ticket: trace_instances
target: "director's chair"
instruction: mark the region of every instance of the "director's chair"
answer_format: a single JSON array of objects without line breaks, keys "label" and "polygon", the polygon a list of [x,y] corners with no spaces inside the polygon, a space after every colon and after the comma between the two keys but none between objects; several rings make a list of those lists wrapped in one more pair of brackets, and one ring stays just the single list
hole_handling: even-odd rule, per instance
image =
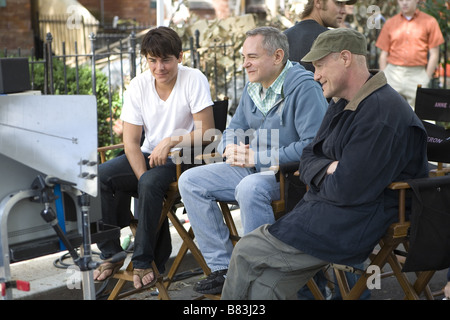
[{"label": "director's chair", "polygon": [[[182,223],[178,218],[176,214],[176,206],[181,203],[178,187],[178,179],[182,172],[195,164],[193,160],[198,153],[202,154],[203,148],[191,148],[191,154],[173,153],[172,156],[176,165],[176,172],[177,180],[171,183],[166,192],[158,229],[159,229],[167,218],[169,219],[183,241],[182,249],[190,250],[195,259],[205,273],[210,272],[208,267],[200,251],[192,240],[193,236],[192,230],[186,231]],[[125,270],[119,270],[112,278],[119,279],[109,296],[107,300],[116,300],[144,289],[132,290],[121,294],[121,290],[127,281],[133,281],[133,268],[131,261]],[[152,262],[152,267],[155,273],[157,280],[155,286],[159,291],[159,299],[169,300],[168,287],[169,287],[181,262],[175,259],[171,268],[166,279],[159,273],[154,262]],[[224,131],[226,123],[226,119],[228,112],[228,99],[226,99],[214,102],[213,109],[216,133]],[[98,148],[99,155],[102,163],[106,158],[105,154],[109,150],[119,149],[123,148],[123,144],[116,145]],[[135,228],[130,226],[133,233]]]},{"label": "director's chair", "polygon": [[[380,250],[374,250],[370,258],[371,265],[377,266],[381,269],[386,264],[390,265],[392,271],[383,275],[394,275],[405,293],[406,299],[417,299],[423,291],[428,299],[433,299],[427,284],[437,269],[437,266],[431,266],[426,270],[418,270],[408,269],[412,271],[417,271],[417,279],[414,284],[410,283],[402,270],[403,266],[408,260],[405,256],[409,254],[411,238],[410,231],[412,227],[406,211],[407,195],[415,195],[419,192],[410,188],[417,183],[432,184],[436,181],[440,185],[431,189],[435,195],[442,195],[448,187],[448,179],[445,175],[450,173],[450,167],[444,167],[443,163],[450,163],[450,129],[446,129],[443,124],[450,125],[450,89],[439,89],[423,88],[419,85],[416,92],[415,113],[422,121],[428,135],[427,150],[428,160],[437,164],[435,168],[430,168],[430,177],[424,180],[416,179],[406,182],[394,182],[388,188],[399,191],[399,214],[398,221],[390,226],[386,234],[380,241]],[[345,299],[358,299],[366,288],[366,282],[372,273],[365,270],[356,270],[351,267],[331,264],[335,271],[339,287]],[[343,275],[344,271],[356,272],[362,275],[351,291]],[[443,199],[438,197],[434,204],[428,204],[428,209],[439,205]],[[423,206],[416,200],[412,203],[418,206]],[[446,252],[450,260],[450,245]],[[406,252],[397,249],[401,244]],[[448,211],[450,204],[447,204],[447,215],[450,215]],[[422,239],[431,235],[420,235]],[[429,252],[435,252],[435,248],[430,248]],[[442,180],[433,180],[442,176]]]},{"label": "director's chair", "polygon": [[[437,270],[450,267],[450,242],[447,235],[450,228],[450,176],[439,176],[420,179],[416,179],[406,182],[395,182],[389,185],[389,189],[398,191],[399,197],[398,221],[390,225],[386,233],[379,243],[380,250],[375,250],[370,257],[370,266],[376,266],[380,271],[388,263],[393,271],[389,274],[394,275],[405,294],[405,298],[409,300],[418,300],[423,291],[427,299],[434,299],[428,287],[428,283]],[[334,269],[338,283],[343,299],[348,300],[358,299],[367,287],[369,277],[373,276],[373,272],[369,270],[359,270],[361,276],[354,286],[350,290],[343,271],[355,271],[346,266],[331,264]],[[411,283],[405,272],[416,272],[416,282]],[[412,198],[412,213],[410,218],[406,208],[408,202],[408,198]],[[426,233],[420,226],[425,221],[429,226]],[[430,253],[434,256],[434,260],[429,258]],[[441,250],[437,251],[435,246],[439,246]],[[418,229],[423,232],[412,232]]]},{"label": "director's chair", "polygon": [[[306,191],[306,186],[299,182],[298,178],[295,179],[299,163],[297,162],[271,167],[271,170],[275,171],[276,178],[280,186],[280,199],[272,201],[271,205],[274,213],[275,219],[278,219],[291,209],[296,204]],[[240,237],[235,223],[231,213],[230,206],[237,204],[234,202],[230,203],[221,201],[217,201],[223,215],[224,221],[228,228],[230,233],[230,239],[234,246],[239,241]],[[316,299],[323,301],[324,297],[317,284],[312,279],[306,284]],[[207,162],[214,160],[215,161],[222,161],[222,158],[215,155],[203,155]],[[219,300],[221,295],[205,294],[201,298],[207,298],[213,300]],[[180,250],[179,255],[185,255]],[[298,180],[298,184],[294,183]],[[209,273],[205,273],[207,276]]]}]

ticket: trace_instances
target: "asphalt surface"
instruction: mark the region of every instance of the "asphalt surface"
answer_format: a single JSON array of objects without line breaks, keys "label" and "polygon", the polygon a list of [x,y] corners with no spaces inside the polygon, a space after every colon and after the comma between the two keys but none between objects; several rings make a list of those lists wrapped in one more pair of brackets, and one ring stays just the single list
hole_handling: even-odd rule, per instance
[{"label": "asphalt surface", "polygon": [[[13,300],[83,300],[83,292],[81,288],[81,281],[74,279],[74,272],[70,257],[66,260],[63,252],[17,263],[11,264],[11,274],[13,279],[29,281],[31,287],[29,292],[13,290]],[[183,304],[192,305],[186,301],[200,300],[207,301],[202,295],[193,290],[194,284],[204,276],[193,257],[188,253],[181,266],[177,278],[168,289],[171,300],[178,301],[184,300]],[[399,284],[392,275],[381,280],[380,288],[371,290],[370,300],[404,300],[404,294]],[[136,292],[122,299],[130,301],[158,300],[157,292],[153,289],[147,289],[140,292]],[[435,293],[441,291],[446,282],[447,270],[440,270],[434,275],[429,284],[430,290]],[[113,279],[106,284],[96,284],[97,300],[105,300],[117,280]],[[168,270],[182,242],[172,226],[172,241],[173,249],[172,256],[167,265]],[[239,210],[234,210],[233,214],[238,230],[240,230]],[[126,283],[123,292],[132,289],[132,283]],[[123,238],[129,234],[129,230],[123,229],[122,234]],[[442,300],[442,293],[435,296],[433,300]],[[409,278],[414,281],[416,275],[408,273]],[[95,243],[91,249],[96,252]],[[422,294],[421,299],[426,299]]]}]

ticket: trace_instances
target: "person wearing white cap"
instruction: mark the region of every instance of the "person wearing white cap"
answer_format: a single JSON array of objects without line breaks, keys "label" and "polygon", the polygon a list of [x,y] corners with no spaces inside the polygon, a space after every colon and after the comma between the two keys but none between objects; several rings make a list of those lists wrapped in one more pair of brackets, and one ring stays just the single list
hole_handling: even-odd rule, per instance
[{"label": "person wearing white cap", "polygon": [[301,60],[309,51],[313,42],[317,37],[321,33],[328,30],[328,28],[337,28],[341,26],[344,21],[346,14],[346,5],[354,5],[358,0],[308,0],[300,17],[301,21],[297,22],[294,26],[284,31],[288,38],[289,44],[289,55],[291,60],[299,62],[308,70],[314,72],[314,67],[309,63],[302,62]]}]

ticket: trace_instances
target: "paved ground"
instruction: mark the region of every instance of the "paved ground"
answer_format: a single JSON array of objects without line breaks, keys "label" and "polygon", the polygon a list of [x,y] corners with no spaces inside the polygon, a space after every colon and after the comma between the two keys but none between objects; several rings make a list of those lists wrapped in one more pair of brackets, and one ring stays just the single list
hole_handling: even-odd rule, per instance
[{"label": "paved ground", "polygon": [[[60,261],[63,253],[56,254],[17,263],[11,265],[11,273],[13,278],[25,280],[31,282],[31,288],[30,292],[23,292],[15,290],[13,294],[14,299],[25,300],[83,300],[83,294],[80,288],[80,282],[73,282],[74,277],[74,273],[71,267],[71,258],[61,261],[68,264],[69,268],[58,268],[54,265],[61,266]],[[169,293],[172,300],[191,300],[201,298],[201,295],[193,291],[193,286],[203,275],[192,256],[188,255],[179,271],[181,274],[179,279],[171,285]],[[371,290],[371,300],[403,300],[404,296],[403,292],[397,282],[392,276],[381,280],[381,288]],[[432,292],[440,291],[445,284],[446,278],[446,270],[441,270],[435,274],[430,283],[430,288]],[[158,298],[154,290],[146,290],[146,291],[135,293],[125,298],[125,300],[157,300]],[[173,256],[177,253],[181,242],[178,235],[175,230],[172,230],[173,252]],[[108,292],[112,289],[113,285],[116,280],[112,280],[98,296],[98,300],[106,299]],[[239,218],[239,210],[232,212],[239,230],[241,228]],[[126,236],[130,230],[123,229],[122,235]],[[434,299],[441,300],[444,296],[438,295]],[[96,285],[96,290],[101,291],[101,285]],[[131,284],[128,284],[125,289],[131,289]],[[414,274],[409,274],[411,279],[415,278]],[[96,251],[96,246],[93,244],[93,251]],[[167,264],[170,266],[171,261]]]}]

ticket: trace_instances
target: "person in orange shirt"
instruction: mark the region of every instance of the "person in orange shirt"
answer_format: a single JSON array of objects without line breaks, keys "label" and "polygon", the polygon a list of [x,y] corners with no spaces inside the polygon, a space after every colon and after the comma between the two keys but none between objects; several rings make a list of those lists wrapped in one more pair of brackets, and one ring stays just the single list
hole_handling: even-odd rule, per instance
[{"label": "person in orange shirt", "polygon": [[418,9],[418,4],[420,0],[397,0],[400,8],[401,12],[387,20],[381,31],[377,40],[376,45],[381,51],[379,59],[379,68],[385,73],[388,83],[404,97],[413,108],[414,107],[417,84],[427,88],[437,66],[439,57],[439,47],[444,41],[443,35],[435,18],[423,12]]}]

